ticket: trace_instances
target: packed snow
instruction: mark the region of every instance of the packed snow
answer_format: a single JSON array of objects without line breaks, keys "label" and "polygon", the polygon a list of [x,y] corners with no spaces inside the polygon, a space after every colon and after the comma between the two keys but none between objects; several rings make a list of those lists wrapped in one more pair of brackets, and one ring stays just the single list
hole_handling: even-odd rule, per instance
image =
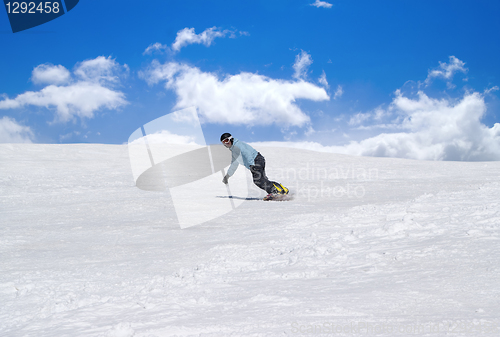
[{"label": "packed snow", "polygon": [[197,226],[180,229],[169,192],[145,192],[135,187],[126,145],[83,145],[0,144],[0,336],[7,336],[334,336],[495,336],[499,334],[500,291],[500,162],[443,162],[349,156],[286,148],[257,148],[267,159],[267,175],[289,187],[295,198],[287,202],[261,201],[262,193],[253,189],[250,196],[232,196],[247,199],[236,210]]}]

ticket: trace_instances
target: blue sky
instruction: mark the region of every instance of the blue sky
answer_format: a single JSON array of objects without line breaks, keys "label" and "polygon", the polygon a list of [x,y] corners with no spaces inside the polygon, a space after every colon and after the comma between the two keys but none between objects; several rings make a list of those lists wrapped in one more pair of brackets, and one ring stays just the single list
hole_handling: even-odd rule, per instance
[{"label": "blue sky", "polygon": [[463,160],[500,160],[500,106],[499,101],[500,71],[498,64],[500,53],[500,3],[496,1],[316,1],[312,0],[298,1],[113,1],[82,0],[72,11],[55,20],[23,32],[12,34],[5,9],[0,11],[0,142],[69,143],[126,143],[131,133],[145,123],[181,108],[193,106],[198,109],[207,143],[216,143],[221,133],[228,132],[248,142],[280,142],[285,145],[353,154],[428,159]]}]

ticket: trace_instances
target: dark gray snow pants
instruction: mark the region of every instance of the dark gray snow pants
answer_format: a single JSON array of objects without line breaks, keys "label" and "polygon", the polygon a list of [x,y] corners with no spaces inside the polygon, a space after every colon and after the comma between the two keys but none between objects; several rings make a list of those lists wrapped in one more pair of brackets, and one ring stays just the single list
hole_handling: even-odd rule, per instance
[{"label": "dark gray snow pants", "polygon": [[265,173],[265,159],[259,152],[255,159],[255,165],[250,165],[250,170],[252,173],[254,183],[260,188],[264,190],[268,193],[276,193],[277,191],[273,184],[279,185],[279,183],[272,181],[268,179]]}]

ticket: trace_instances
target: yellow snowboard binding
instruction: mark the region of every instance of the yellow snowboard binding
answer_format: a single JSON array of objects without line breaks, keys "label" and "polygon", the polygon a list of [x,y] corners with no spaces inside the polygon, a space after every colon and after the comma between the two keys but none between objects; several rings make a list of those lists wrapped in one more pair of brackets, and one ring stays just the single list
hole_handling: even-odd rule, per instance
[{"label": "yellow snowboard binding", "polygon": [[273,184],[276,189],[278,194],[280,194],[284,195],[288,194],[289,190],[281,184],[279,182],[277,186],[277,184]]}]

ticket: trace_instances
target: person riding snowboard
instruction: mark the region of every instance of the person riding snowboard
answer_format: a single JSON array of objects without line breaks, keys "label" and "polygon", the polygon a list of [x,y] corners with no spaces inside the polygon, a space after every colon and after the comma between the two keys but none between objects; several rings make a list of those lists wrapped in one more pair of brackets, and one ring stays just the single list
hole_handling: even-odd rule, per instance
[{"label": "person riding snowboard", "polygon": [[251,146],[244,142],[232,137],[231,133],[225,133],[221,135],[220,140],[226,148],[228,148],[232,153],[232,157],[231,164],[226,174],[222,180],[224,184],[228,184],[228,179],[233,175],[240,163],[242,164],[251,171],[255,185],[264,190],[269,194],[263,200],[268,200],[272,198],[273,195],[282,194],[288,194],[289,190],[281,184],[268,179],[265,173],[265,158]]}]

